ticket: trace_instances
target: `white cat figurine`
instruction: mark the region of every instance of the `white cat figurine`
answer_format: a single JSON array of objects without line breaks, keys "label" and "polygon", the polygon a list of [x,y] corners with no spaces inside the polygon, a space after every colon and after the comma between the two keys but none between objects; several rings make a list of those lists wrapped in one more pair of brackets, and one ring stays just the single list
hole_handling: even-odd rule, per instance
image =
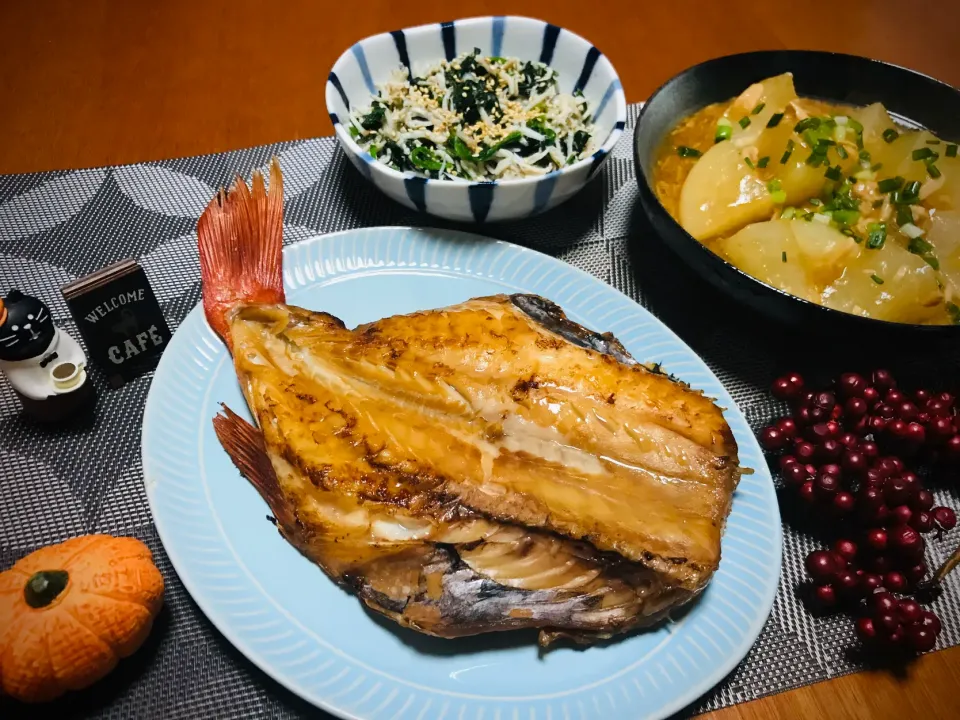
[{"label": "white cat figurine", "polygon": [[89,388],[86,371],[87,359],[79,344],[68,334],[54,325],[48,307],[40,300],[12,289],[0,303],[0,369],[19,396],[27,412],[42,419],[51,419],[76,404],[61,397],[68,395],[86,395]]}]

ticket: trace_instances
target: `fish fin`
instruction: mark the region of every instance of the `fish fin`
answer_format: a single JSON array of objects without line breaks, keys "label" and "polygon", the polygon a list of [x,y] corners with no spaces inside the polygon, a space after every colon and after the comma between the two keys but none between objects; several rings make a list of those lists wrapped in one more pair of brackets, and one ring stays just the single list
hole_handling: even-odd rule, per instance
[{"label": "fish fin", "polygon": [[610,356],[623,364],[632,366],[639,364],[612,333],[597,333],[570,320],[559,306],[547,299],[537,295],[517,293],[509,296],[510,302],[541,327],[563,338],[574,345]]},{"label": "fish fin", "polygon": [[251,189],[239,175],[227,193],[221,189],[211,201],[200,218],[197,227],[204,310],[209,324],[229,346],[231,342],[226,313],[238,303],[285,303],[282,273],[283,181],[278,161],[274,157],[270,166],[270,188],[266,190],[262,174],[258,170],[253,173]]},{"label": "fish fin", "polygon": [[223,414],[218,414],[213,420],[215,432],[222,446],[240,472],[258,491],[268,505],[281,530],[294,528],[296,518],[280,486],[276,472],[267,454],[262,432],[234,412],[227,405],[222,405]]}]

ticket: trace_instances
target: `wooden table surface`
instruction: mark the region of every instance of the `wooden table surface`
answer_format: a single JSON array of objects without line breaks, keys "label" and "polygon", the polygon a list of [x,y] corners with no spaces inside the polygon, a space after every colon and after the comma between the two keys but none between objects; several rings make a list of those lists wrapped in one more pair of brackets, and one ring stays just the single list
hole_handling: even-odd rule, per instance
[{"label": "wooden table surface", "polygon": [[[710,2],[618,0],[476,1],[466,10],[448,0],[367,0],[360,2],[237,0],[222,2],[195,0],[110,0],[0,2],[0,174],[126,163],[229,150],[265,143],[331,134],[322,96],[327,73],[337,56],[354,41],[372,33],[465,15],[514,13],[542,17],[589,38],[607,54],[619,72],[629,101],[640,101],[674,73],[710,57],[753,49],[812,48],[866,55],[907,66],[958,86],[960,82],[960,3],[846,2],[801,6],[761,0]],[[960,648],[923,656],[901,678],[885,672],[861,673],[710,713],[711,720],[770,718],[960,718]]]}]

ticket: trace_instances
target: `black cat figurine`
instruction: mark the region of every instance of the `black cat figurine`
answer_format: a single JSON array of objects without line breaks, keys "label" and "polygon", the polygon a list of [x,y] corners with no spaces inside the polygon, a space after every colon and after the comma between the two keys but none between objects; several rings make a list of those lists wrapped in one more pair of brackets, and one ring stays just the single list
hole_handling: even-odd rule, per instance
[{"label": "black cat figurine", "polygon": [[54,325],[49,308],[40,300],[12,289],[0,302],[0,370],[7,378],[19,397],[26,413],[37,420],[57,420],[74,412],[89,400],[93,391],[91,383],[87,381],[85,355],[79,345],[71,336]]}]

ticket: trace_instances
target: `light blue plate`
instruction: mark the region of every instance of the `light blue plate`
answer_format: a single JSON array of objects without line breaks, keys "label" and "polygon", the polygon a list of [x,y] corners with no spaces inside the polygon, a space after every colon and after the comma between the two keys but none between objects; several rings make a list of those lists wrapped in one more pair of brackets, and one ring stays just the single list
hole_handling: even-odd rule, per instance
[{"label": "light blue plate", "polygon": [[159,534],[180,579],[215,626],[255,664],[298,695],[340,717],[431,720],[564,720],[602,717],[606,720],[666,717],[696,699],[732,670],[757,638],[773,603],[781,563],[780,520],[773,487],[763,456],[745,420],[724,388],[697,356],[651,314],[605,283],[556,259],[511,244],[449,231],[379,228],[313,238],[284,249],[285,279],[290,303],[334,313],[350,326],[391,315],[444,306],[478,296],[503,292],[533,292],[555,300],[578,324],[615,334],[638,360],[663,362],[665,369],[719,400],[737,439],[742,464],[757,471],[741,479],[723,541],[721,566],[700,601],[673,624],[608,645],[581,650],[558,648],[540,656],[532,634],[513,633],[450,641],[420,636],[373,616],[289,545],[266,518],[269,508],[238,473],[216,439],[211,422],[223,401],[240,413],[247,411],[227,351],[206,323],[199,306],[181,324],[157,369],[146,405],[143,429],[143,462],[147,492]]}]

